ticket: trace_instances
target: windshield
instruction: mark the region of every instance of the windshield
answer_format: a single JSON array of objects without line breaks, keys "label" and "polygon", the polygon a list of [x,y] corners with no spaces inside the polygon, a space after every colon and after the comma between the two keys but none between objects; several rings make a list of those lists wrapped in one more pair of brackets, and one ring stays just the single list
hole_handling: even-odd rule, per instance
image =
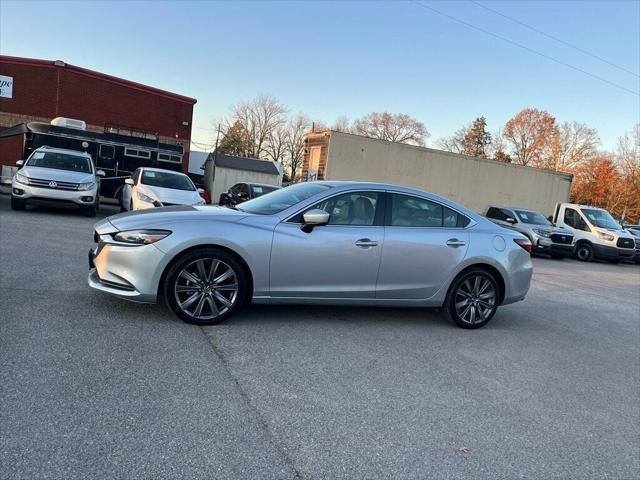
[{"label": "windshield", "polygon": [[615,220],[607,211],[598,209],[590,209],[582,208],[581,210],[591,224],[597,227],[603,228],[614,229],[621,229],[621,226]]},{"label": "windshield", "polygon": [[195,187],[191,180],[185,175],[176,173],[164,172],[149,170],[143,170],[141,181],[141,183],[146,185],[171,189],[187,191],[194,191]]},{"label": "windshield", "polygon": [[255,214],[268,215],[278,213],[321,192],[330,188],[328,185],[316,183],[302,183],[276,190],[241,204],[241,208],[237,207],[240,210]]},{"label": "windshield", "polygon": [[68,154],[57,152],[47,152],[37,151],[32,154],[27,163],[26,166],[49,168],[63,170],[74,171],[86,173],[92,173],[92,168],[90,159],[83,156]]},{"label": "windshield", "polygon": [[548,226],[553,226],[541,213],[521,210],[515,210],[516,214],[521,222],[524,223],[537,225]]},{"label": "windshield", "polygon": [[263,195],[274,191],[278,189],[278,187],[273,186],[255,185],[251,185],[252,194],[252,198],[256,198]]}]

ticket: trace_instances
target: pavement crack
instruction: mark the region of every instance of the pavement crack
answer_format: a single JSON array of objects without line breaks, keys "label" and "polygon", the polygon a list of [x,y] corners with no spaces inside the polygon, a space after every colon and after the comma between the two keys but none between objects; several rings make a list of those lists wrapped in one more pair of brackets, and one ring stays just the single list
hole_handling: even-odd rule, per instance
[{"label": "pavement crack", "polygon": [[202,327],[198,327],[206,338],[208,342],[211,346],[215,354],[220,360],[229,376],[236,386],[241,397],[246,403],[251,411],[255,416],[261,428],[262,428],[270,442],[274,447],[282,456],[285,462],[293,472],[295,480],[306,480],[309,478],[302,475],[295,466],[293,459],[288,454],[285,448],[280,444],[271,430],[266,420],[260,412],[258,408],[254,405],[249,396],[242,386],[237,376],[233,372],[226,360],[223,352],[218,347],[215,342],[213,333],[209,333]]}]

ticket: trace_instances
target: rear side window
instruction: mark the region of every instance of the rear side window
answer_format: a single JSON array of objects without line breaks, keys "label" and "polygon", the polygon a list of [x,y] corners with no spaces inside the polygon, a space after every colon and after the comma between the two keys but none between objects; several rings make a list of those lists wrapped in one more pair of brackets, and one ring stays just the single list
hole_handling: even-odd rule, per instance
[{"label": "rear side window", "polygon": [[391,194],[390,217],[389,224],[392,226],[403,227],[433,227],[460,228],[466,226],[470,221],[468,218],[449,208],[434,202],[416,197],[398,194]]},{"label": "rear side window", "polygon": [[502,221],[506,221],[506,220],[508,216],[505,212],[504,210],[495,207],[491,207],[487,212],[486,217]]}]

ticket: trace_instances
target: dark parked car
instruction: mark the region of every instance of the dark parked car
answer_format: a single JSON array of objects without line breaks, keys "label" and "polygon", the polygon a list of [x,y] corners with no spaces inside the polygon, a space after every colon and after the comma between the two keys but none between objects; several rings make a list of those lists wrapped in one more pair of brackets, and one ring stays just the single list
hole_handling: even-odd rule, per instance
[{"label": "dark parked car", "polygon": [[280,188],[279,186],[255,183],[239,183],[232,186],[227,192],[220,194],[219,203],[222,206],[234,206],[241,203],[261,196],[267,193],[269,193]]},{"label": "dark parked car", "polygon": [[634,260],[636,263],[640,263],[640,225],[625,225],[623,228],[627,231],[634,237],[635,243],[635,255]]}]

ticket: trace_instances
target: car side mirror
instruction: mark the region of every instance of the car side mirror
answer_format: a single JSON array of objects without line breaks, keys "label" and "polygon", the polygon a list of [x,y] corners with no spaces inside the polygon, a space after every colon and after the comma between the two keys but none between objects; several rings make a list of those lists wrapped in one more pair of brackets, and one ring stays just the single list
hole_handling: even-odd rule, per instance
[{"label": "car side mirror", "polygon": [[96,172],[96,176],[101,177],[105,177],[106,175],[106,173],[102,170],[97,170]]},{"label": "car side mirror", "polygon": [[330,218],[330,214],[324,210],[318,209],[313,209],[308,211],[303,214],[303,223],[302,230],[309,234],[312,231],[314,227],[319,226],[328,225]]},{"label": "car side mirror", "polygon": [[22,167],[24,164],[24,160],[20,159],[21,160],[16,161],[16,165],[19,167]]},{"label": "car side mirror", "polygon": [[509,217],[506,218],[506,222],[507,222],[511,224],[515,224],[516,222],[515,218]]},{"label": "car side mirror", "polygon": [[133,179],[129,178],[126,178],[124,182],[125,184],[133,186],[134,184],[134,183]]}]

